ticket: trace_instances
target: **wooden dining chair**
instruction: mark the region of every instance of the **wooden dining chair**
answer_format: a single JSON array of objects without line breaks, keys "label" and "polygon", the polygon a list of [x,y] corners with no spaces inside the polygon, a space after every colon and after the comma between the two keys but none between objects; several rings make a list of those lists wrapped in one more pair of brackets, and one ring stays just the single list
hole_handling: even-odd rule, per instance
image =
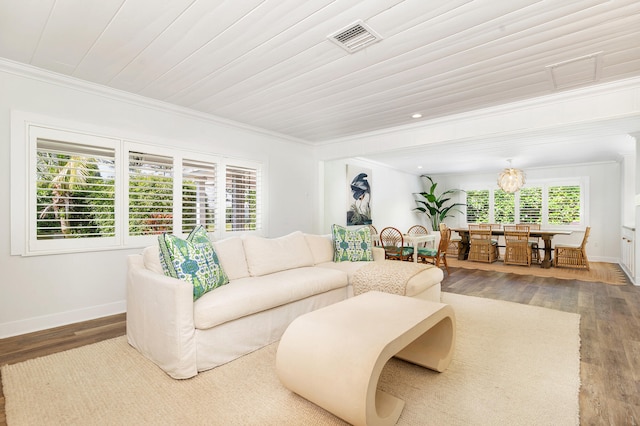
[{"label": "wooden dining chair", "polygon": [[497,260],[496,251],[497,244],[492,239],[492,232],[490,228],[482,229],[472,229],[470,226],[469,231],[469,237],[470,243],[468,260],[480,262],[491,263],[495,262]]},{"label": "wooden dining chair", "polygon": [[404,238],[401,232],[397,229],[393,227],[385,227],[380,233],[380,244],[385,250],[385,258],[393,260],[398,260],[413,261],[413,254],[414,250],[413,247],[407,246],[404,245]]},{"label": "wooden dining chair", "polygon": [[531,246],[529,242],[529,229],[525,227],[511,226],[504,226],[505,247],[504,264],[531,266],[532,254]]},{"label": "wooden dining chair", "polygon": [[440,224],[440,241],[437,249],[431,248],[419,248],[417,252],[417,260],[423,262],[433,264],[438,268],[442,262],[448,274],[450,273],[446,258],[451,236],[451,229],[444,224]]},{"label": "wooden dining chair", "polygon": [[[417,235],[427,235],[430,233],[429,232],[424,226],[420,225],[413,225],[408,229],[407,234],[412,236]],[[423,248],[421,247],[426,247],[426,243],[422,241],[418,247]]]},{"label": "wooden dining chair", "polygon": [[452,232],[447,250],[447,254],[454,256],[458,256],[461,249],[462,239],[456,232],[454,235],[453,230]]},{"label": "wooden dining chair", "polygon": [[590,227],[587,227],[581,244],[577,245],[561,244],[555,244],[555,251],[554,266],[559,267],[581,268],[589,271],[590,267],[586,252],[586,246],[590,232]]}]

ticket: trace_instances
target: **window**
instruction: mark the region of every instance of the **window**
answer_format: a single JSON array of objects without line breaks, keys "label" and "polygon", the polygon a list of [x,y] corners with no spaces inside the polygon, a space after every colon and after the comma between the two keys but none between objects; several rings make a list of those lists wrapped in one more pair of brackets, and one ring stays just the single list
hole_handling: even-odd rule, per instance
[{"label": "window", "polygon": [[128,230],[129,236],[169,233],[173,233],[173,206],[174,202],[173,187],[173,161],[172,157],[130,151],[128,157],[128,174],[129,182],[128,189],[129,207]]},{"label": "window", "polygon": [[521,188],[519,195],[519,223],[542,223],[543,216],[542,207],[542,202],[543,200],[541,187],[534,187],[530,188]]},{"label": "window", "polygon": [[201,225],[205,227],[208,232],[214,232],[216,228],[217,194],[217,164],[213,163],[208,163],[191,160],[183,160],[182,183],[182,229],[184,233],[189,232],[194,229],[196,225]]},{"label": "window", "polygon": [[259,221],[259,215],[257,194],[259,193],[258,181],[260,181],[259,174],[259,170],[252,168],[228,165],[226,169],[226,202],[225,225],[227,231],[240,231],[255,230]]},{"label": "window", "polygon": [[19,184],[12,188],[12,225],[11,254],[27,255],[136,247],[151,244],[159,233],[187,234],[200,223],[217,239],[236,232],[258,232],[262,230],[262,165],[255,162],[232,160],[217,156],[137,143],[113,137],[99,136],[79,131],[64,130],[25,121],[12,122],[12,132],[21,136],[12,138],[12,164],[28,162],[28,171],[12,168],[12,178]]},{"label": "window", "polygon": [[480,189],[467,190],[467,212],[466,219],[467,223],[538,223],[543,226],[556,227],[584,227],[586,223],[585,195],[587,183],[586,179],[575,178],[562,182],[546,182],[525,187],[514,194],[508,194],[499,189],[492,190]]},{"label": "window", "polygon": [[581,221],[581,195],[580,186],[553,186],[549,188],[548,206],[549,216],[548,223],[555,225],[578,225]]},{"label": "window", "polygon": [[494,220],[491,222],[500,223],[515,223],[515,194],[508,193],[500,189],[495,191],[494,192]]},{"label": "window", "polygon": [[69,142],[36,138],[36,157],[37,155],[36,181],[35,235],[37,240],[49,240],[65,238],[95,238],[115,236],[115,149],[95,147]]},{"label": "window", "polygon": [[467,208],[467,223],[489,223],[490,194],[489,190],[468,190],[466,200]]}]

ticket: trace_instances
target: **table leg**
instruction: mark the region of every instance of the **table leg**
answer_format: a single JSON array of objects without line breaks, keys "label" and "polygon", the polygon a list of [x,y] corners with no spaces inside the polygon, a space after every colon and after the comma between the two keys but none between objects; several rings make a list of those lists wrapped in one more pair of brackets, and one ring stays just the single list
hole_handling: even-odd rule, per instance
[{"label": "table leg", "polygon": [[458,260],[466,260],[468,257],[470,240],[469,242],[469,233],[465,232],[459,232],[461,239],[460,247],[459,249],[458,256]]},{"label": "table leg", "polygon": [[542,239],[544,243],[544,257],[542,262],[541,267],[547,269],[551,267],[552,263],[551,253],[552,251],[551,240],[552,242],[552,236],[550,235],[544,235],[543,234]]}]

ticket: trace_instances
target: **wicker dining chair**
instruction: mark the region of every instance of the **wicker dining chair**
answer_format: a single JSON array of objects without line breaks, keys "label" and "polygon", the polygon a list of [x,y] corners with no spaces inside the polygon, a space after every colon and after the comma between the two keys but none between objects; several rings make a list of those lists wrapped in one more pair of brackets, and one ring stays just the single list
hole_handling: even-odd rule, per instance
[{"label": "wicker dining chair", "polygon": [[525,227],[511,226],[504,226],[505,247],[504,264],[530,266],[532,261],[532,250],[529,241],[529,229]]},{"label": "wicker dining chair", "polygon": [[564,267],[581,268],[589,271],[590,267],[586,252],[586,246],[590,232],[590,227],[587,227],[581,244],[577,245],[561,244],[555,244],[555,251],[554,266],[559,267]]},{"label": "wicker dining chair", "polygon": [[451,229],[444,224],[440,224],[440,241],[437,249],[431,248],[419,248],[417,254],[418,261],[433,264],[438,268],[442,262],[448,274],[450,273],[446,258],[451,236]]},{"label": "wicker dining chair", "polygon": [[491,229],[472,229],[470,226],[469,231],[470,246],[469,251],[468,260],[473,261],[489,263],[494,263],[497,259],[496,252],[497,245],[493,239],[492,241],[492,233]]},{"label": "wicker dining chair", "polygon": [[[479,229],[492,231],[500,228],[503,226],[500,224],[494,224],[483,223],[479,224],[468,224],[469,230],[475,230]],[[500,251],[499,240],[497,236],[492,235],[491,240],[494,247],[496,260],[500,258]]]},{"label": "wicker dining chair", "polygon": [[380,244],[385,250],[385,258],[393,260],[401,260],[412,261],[414,249],[412,247],[404,245],[404,238],[401,232],[397,229],[393,227],[385,227],[380,233]]},{"label": "wicker dining chair", "polygon": [[455,237],[454,238],[453,232],[447,249],[447,254],[458,257],[461,249],[462,239],[456,232]]},{"label": "wicker dining chair", "polygon": [[[430,233],[429,232],[424,226],[420,225],[413,225],[408,229],[407,234],[412,236],[415,235],[427,235]],[[426,247],[426,243],[422,242],[421,244],[420,242],[420,247]]]},{"label": "wicker dining chair", "polygon": [[375,226],[371,224],[368,225],[368,226],[370,230],[370,234],[372,235],[372,242],[374,246],[379,246],[379,243],[378,232]]},{"label": "wicker dining chair", "polygon": [[[531,246],[532,254],[532,263],[540,263],[541,261],[540,254],[539,249],[540,251],[539,242],[540,237],[533,237],[529,236],[529,245]],[[537,230],[541,230],[541,225],[536,223],[528,223],[526,224],[516,224],[517,229]]]}]

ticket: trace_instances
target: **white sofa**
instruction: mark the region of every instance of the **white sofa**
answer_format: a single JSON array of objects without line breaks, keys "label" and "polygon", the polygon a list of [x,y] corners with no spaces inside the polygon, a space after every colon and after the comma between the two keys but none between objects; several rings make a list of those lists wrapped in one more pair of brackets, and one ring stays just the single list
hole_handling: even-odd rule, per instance
[{"label": "white sofa", "polygon": [[[350,280],[357,270],[370,262],[333,262],[333,244],[330,235],[312,235],[296,232],[282,237],[272,239],[253,236],[234,237],[213,243],[221,266],[229,278],[229,283],[205,294],[194,302],[192,284],[164,275],[159,258],[157,245],[145,248],[141,254],[129,256],[127,282],[127,337],[130,344],[174,378],[181,379],[195,376],[198,372],[213,368],[279,340],[289,324],[300,315],[345,299],[354,295]],[[417,274],[407,282],[406,295],[440,302],[440,284],[444,275],[439,268],[431,268]],[[373,247],[374,262],[395,262],[384,259],[384,249]]]}]

